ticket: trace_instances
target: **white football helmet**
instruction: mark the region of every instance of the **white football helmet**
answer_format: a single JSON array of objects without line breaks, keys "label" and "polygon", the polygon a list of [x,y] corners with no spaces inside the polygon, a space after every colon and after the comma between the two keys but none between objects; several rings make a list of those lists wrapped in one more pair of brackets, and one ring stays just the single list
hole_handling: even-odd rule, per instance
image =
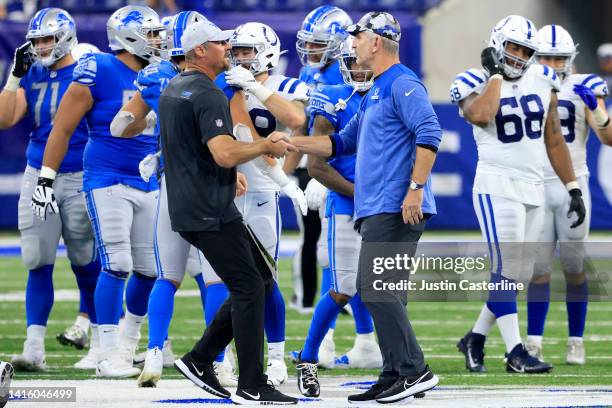
[{"label": "white football helmet", "polygon": [[537,56],[543,56],[562,57],[566,58],[564,68],[554,70],[563,78],[571,74],[572,67],[577,53],[577,47],[568,31],[561,26],[553,24],[541,28],[538,32],[538,41],[539,39]]},{"label": "white football helmet", "polygon": [[112,14],[107,23],[107,33],[110,49],[114,51],[124,50],[149,62],[149,63],[158,62],[164,57],[165,44],[165,30],[160,20],[158,15],[154,10],[146,6],[130,5],[119,9]]},{"label": "white football helmet", "polygon": [[[34,58],[44,66],[48,67],[52,65],[70,52],[77,42],[76,27],[74,20],[68,12],[59,8],[44,8],[37,12],[30,21],[28,28],[26,39],[32,43],[31,52]],[[55,40],[54,45],[46,47],[36,47],[33,39],[47,37],[54,36]]]},{"label": "white football helmet", "polygon": [[353,39],[356,37],[349,36],[342,44],[338,58],[340,62],[340,69],[344,82],[349,85],[353,86],[356,91],[361,92],[369,90],[373,83],[373,74],[371,70],[363,69],[352,69],[351,65],[356,62],[356,55],[355,51],[352,47]]},{"label": "white football helmet", "polygon": [[[324,5],[315,9],[308,14],[304,20],[300,29],[297,34],[296,50],[303,66],[309,66],[315,68],[321,68],[338,56],[338,52],[342,43],[348,34],[345,32],[346,27],[352,24],[352,20],[348,14],[336,6]],[[318,44],[322,46],[321,48],[311,49],[307,47],[308,43]],[[311,60],[309,56],[321,54],[321,59],[317,62]]]},{"label": "white football helmet", "polygon": [[[533,62],[538,48],[538,34],[536,26],[529,19],[516,15],[510,15],[497,23],[493,29],[490,37],[489,46],[495,48],[500,63],[503,67],[505,75],[510,78],[519,78]],[[513,55],[506,51],[506,46],[508,42],[520,45],[533,51],[527,60]]]},{"label": "white football helmet", "polygon": [[162,23],[166,29],[166,40],[169,58],[170,57],[184,56],[184,52],[181,44],[181,38],[186,27],[194,23],[202,21],[207,21],[207,18],[203,15],[194,11],[183,11],[173,16],[169,17],[165,17],[162,19]]},{"label": "white football helmet", "polygon": [[[254,22],[250,22],[241,25],[235,29],[233,36],[229,39],[232,46],[231,55],[231,61],[233,66],[242,65],[246,67],[255,75],[268,71],[274,68],[278,65],[280,55],[282,54],[280,47],[281,47],[279,38],[273,29],[265,24]],[[254,57],[250,59],[237,58],[232,51],[235,48],[252,48],[254,52]]]}]

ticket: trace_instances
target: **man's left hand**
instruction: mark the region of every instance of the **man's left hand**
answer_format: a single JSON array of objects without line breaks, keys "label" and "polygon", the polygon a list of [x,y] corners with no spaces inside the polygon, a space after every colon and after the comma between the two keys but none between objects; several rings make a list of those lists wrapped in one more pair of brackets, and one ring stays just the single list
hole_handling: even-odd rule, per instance
[{"label": "man's left hand", "polygon": [[237,171],[236,197],[239,197],[245,194],[248,188],[248,185],[246,177],[243,173]]},{"label": "man's left hand", "polygon": [[403,220],[405,224],[415,225],[421,222],[423,218],[422,208],[423,196],[423,189],[413,190],[409,189],[407,194],[402,204],[402,214]]},{"label": "man's left hand", "polygon": [[248,91],[254,86],[258,84],[252,73],[247,69],[241,66],[237,66],[227,71],[226,76],[226,82],[230,85],[241,88],[246,91]]},{"label": "man's left hand", "polygon": [[569,228],[576,228],[584,222],[586,215],[586,211],[582,197],[581,189],[575,188],[568,192],[571,198],[568,212],[566,217],[570,218],[572,212],[575,212],[578,218]]},{"label": "man's left hand", "polygon": [[576,84],[573,88],[574,93],[578,95],[583,101],[588,108],[592,111],[596,110],[598,105],[597,102],[597,98],[594,92],[588,87],[584,85]]}]

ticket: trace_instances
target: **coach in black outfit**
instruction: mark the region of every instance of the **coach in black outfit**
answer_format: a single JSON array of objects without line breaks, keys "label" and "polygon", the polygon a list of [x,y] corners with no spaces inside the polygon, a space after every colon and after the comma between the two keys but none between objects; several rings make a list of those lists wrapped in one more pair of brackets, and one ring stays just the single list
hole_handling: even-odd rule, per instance
[{"label": "coach in black outfit", "polygon": [[189,25],[182,38],[182,45],[186,54],[187,70],[172,79],[160,98],[160,126],[168,192],[169,210],[173,229],[189,242],[201,250],[214,269],[228,287],[230,295],[193,349],[175,363],[176,369],[200,387],[214,395],[228,398],[231,394],[220,385],[214,373],[212,362],[234,337],[236,345],[239,368],[238,390],[231,400],[240,404],[248,401],[297,403],[297,399],[285,396],[267,384],[267,379],[263,372],[264,301],[267,288],[272,285],[271,265],[266,261],[265,250],[260,250],[257,241],[244,224],[240,213],[233,202],[236,191],[236,165],[247,162],[265,153],[281,158],[291,146],[280,138],[259,140],[253,143],[238,142],[232,135],[232,124],[228,101],[222,91],[213,82],[216,76],[229,68],[228,56],[230,31],[223,31],[209,21]]}]

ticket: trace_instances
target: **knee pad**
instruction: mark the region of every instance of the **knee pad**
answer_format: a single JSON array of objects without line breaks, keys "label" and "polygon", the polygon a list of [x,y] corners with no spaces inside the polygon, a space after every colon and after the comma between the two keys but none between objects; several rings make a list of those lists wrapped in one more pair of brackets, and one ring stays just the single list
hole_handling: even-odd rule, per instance
[{"label": "knee pad", "polygon": [[82,266],[91,263],[94,258],[95,253],[94,244],[93,240],[88,240],[85,239],[81,240],[75,240],[65,241],[67,251],[67,255],[71,263],[78,266]]},{"label": "knee pad", "polygon": [[133,269],[133,262],[131,254],[128,250],[122,250],[115,253],[109,253],[108,255],[110,266],[108,269],[122,273],[126,273],[126,277]]},{"label": "knee pad", "polygon": [[343,307],[348,304],[351,298],[352,297],[342,293],[336,292],[332,289],[330,289],[329,293],[332,298],[339,307]]},{"label": "knee pad", "polygon": [[33,270],[45,265],[54,264],[56,248],[43,248],[41,237],[35,236],[28,236],[26,237],[22,237],[21,242],[21,255],[24,264],[28,270]]}]

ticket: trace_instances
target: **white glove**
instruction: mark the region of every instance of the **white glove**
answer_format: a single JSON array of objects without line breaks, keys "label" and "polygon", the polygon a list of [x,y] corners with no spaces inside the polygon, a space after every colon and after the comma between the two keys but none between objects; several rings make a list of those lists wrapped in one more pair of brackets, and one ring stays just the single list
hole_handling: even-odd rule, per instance
[{"label": "white glove", "polygon": [[55,173],[52,169],[47,169],[53,174],[47,174],[44,170],[48,168],[43,167],[33,194],[30,205],[35,215],[43,221],[46,219],[47,209],[49,209],[52,214],[57,214],[59,211],[58,205],[54,196],[53,184]]},{"label": "white glove", "polygon": [[151,110],[145,117],[146,124],[146,128],[148,129],[151,128],[151,129],[155,128],[155,127],[157,123],[157,116],[155,112],[156,111]]},{"label": "white glove", "polygon": [[273,93],[273,92],[257,81],[249,70],[241,66],[237,66],[226,72],[226,82],[230,85],[241,88],[245,91],[250,93],[256,97],[262,102],[265,102]]},{"label": "white glove", "polygon": [[314,178],[309,181],[304,192],[308,204],[308,208],[314,211],[318,211],[326,197],[327,193],[327,188],[315,179]]},{"label": "white glove", "polygon": [[156,153],[147,155],[139,164],[139,170],[141,178],[148,183],[151,176],[156,173],[159,166],[159,159],[161,155],[161,150]]},{"label": "white glove", "polygon": [[303,191],[299,188],[295,182],[291,181],[290,182],[281,187],[281,192],[287,195],[292,200],[294,204],[301,211],[302,215],[306,216],[308,211],[308,206],[306,197]]}]

